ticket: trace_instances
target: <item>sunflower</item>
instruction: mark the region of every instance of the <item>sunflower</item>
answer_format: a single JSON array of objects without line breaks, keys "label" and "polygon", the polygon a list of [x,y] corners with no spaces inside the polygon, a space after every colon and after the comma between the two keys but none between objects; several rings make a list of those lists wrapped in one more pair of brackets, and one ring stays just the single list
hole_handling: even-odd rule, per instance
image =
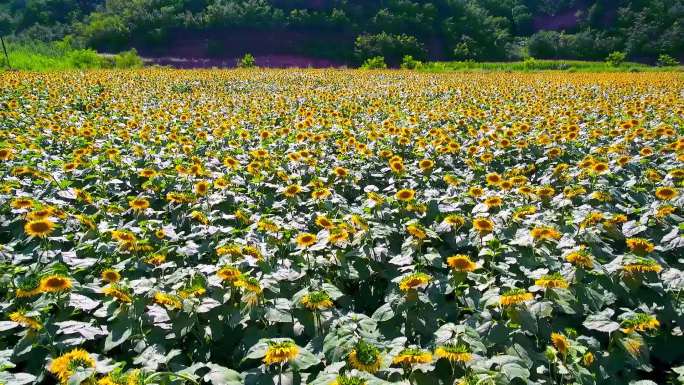
[{"label": "sunflower", "polygon": [[41,322],[35,318],[26,315],[26,314],[23,310],[19,310],[9,314],[9,318],[10,320],[19,324],[23,327],[36,331],[40,330],[44,327]]},{"label": "sunflower", "polygon": [[654,250],[654,245],[646,239],[640,238],[629,238],[625,241],[627,246],[635,255],[644,255],[649,253]]},{"label": "sunflower", "polygon": [[390,162],[390,169],[395,173],[399,174],[405,171],[405,168],[403,162],[399,161],[392,161],[394,162]]},{"label": "sunflower", "polygon": [[16,198],[11,201],[10,206],[15,209],[28,209],[34,207],[35,203],[33,199],[29,198]]},{"label": "sunflower", "polygon": [[468,362],[472,359],[472,355],[468,348],[464,345],[460,344],[446,344],[438,347],[435,351],[435,355],[439,358],[444,358],[448,361],[453,362]]},{"label": "sunflower", "polygon": [[330,190],[326,188],[315,189],[311,194],[312,196],[315,200],[321,200],[326,198],[330,196],[331,194]]},{"label": "sunflower", "polygon": [[406,348],[401,351],[398,355],[394,357],[392,362],[394,365],[411,366],[415,364],[423,364],[431,362],[433,358],[431,353],[421,349],[413,348]]},{"label": "sunflower", "polygon": [[296,238],[296,242],[299,248],[305,249],[311,246],[317,242],[317,238],[316,235],[309,233],[300,233]]},{"label": "sunflower", "polygon": [[208,181],[200,181],[195,184],[193,189],[196,195],[201,196],[203,196],[207,194],[211,185]]},{"label": "sunflower", "polygon": [[360,377],[354,376],[338,375],[336,379],[328,385],[367,385],[367,383],[366,379]]},{"label": "sunflower", "polygon": [[487,234],[492,232],[494,228],[494,224],[493,221],[488,218],[484,217],[478,217],[474,219],[473,220],[473,227],[481,234]]},{"label": "sunflower", "polygon": [[128,292],[120,286],[116,284],[113,284],[103,289],[103,294],[110,297],[114,298],[124,303],[128,303],[132,302],[132,299]]},{"label": "sunflower", "polygon": [[53,222],[48,219],[37,219],[39,220],[28,221],[24,226],[24,230],[27,235],[34,237],[44,238],[51,234],[56,226],[54,222]]},{"label": "sunflower", "polygon": [[609,167],[607,163],[603,162],[596,162],[591,165],[591,169],[593,173],[598,174],[602,174],[608,171]]},{"label": "sunflower", "polygon": [[348,170],[342,167],[335,167],[333,171],[336,177],[340,178],[344,178],[348,176],[349,172]]},{"label": "sunflower", "polygon": [[634,332],[647,332],[656,330],[660,327],[660,323],[655,316],[643,313],[638,313],[633,316],[623,321],[621,325],[622,327],[622,331],[627,334],[630,334]]},{"label": "sunflower", "polygon": [[82,349],[74,349],[60,356],[52,361],[49,367],[49,371],[57,377],[62,384],[67,384],[71,376],[75,373],[77,368],[94,368],[96,363],[95,361],[88,352]]},{"label": "sunflower", "polygon": [[150,204],[148,200],[144,198],[136,198],[129,201],[129,205],[133,211],[138,212],[142,212],[146,210],[146,209],[150,207]]},{"label": "sunflower", "polygon": [[663,200],[671,200],[677,197],[679,194],[677,190],[671,187],[659,187],[658,189],[657,187],[655,194],[658,199]]},{"label": "sunflower", "polygon": [[289,198],[293,198],[294,197],[302,191],[302,187],[301,186],[297,184],[293,184],[286,187],[283,192],[284,195]]},{"label": "sunflower", "polygon": [[268,345],[263,361],[266,365],[281,364],[294,360],[299,355],[299,348],[292,340],[286,340],[278,342],[270,341],[269,340]]},{"label": "sunflower", "polygon": [[513,289],[508,291],[501,294],[500,299],[500,304],[503,306],[510,306],[530,301],[534,299],[533,294],[526,291],[522,289]]},{"label": "sunflower", "polygon": [[655,261],[651,259],[645,258],[638,258],[636,262],[626,264],[622,266],[622,269],[625,274],[629,276],[638,274],[639,273],[646,273],[651,272],[658,273],[662,270],[662,266]]},{"label": "sunflower", "polygon": [[530,232],[530,234],[535,241],[556,240],[560,239],[561,235],[557,230],[552,227],[546,226],[538,226],[533,228]]},{"label": "sunflower", "polygon": [[161,292],[156,292],[154,295],[154,301],[158,304],[163,305],[169,309],[179,309],[182,307],[182,303],[177,296]]},{"label": "sunflower", "polygon": [[411,273],[400,280],[399,286],[400,290],[404,292],[408,292],[416,289],[423,286],[427,285],[432,279],[432,277],[424,273],[419,272],[415,273]]},{"label": "sunflower", "polygon": [[323,228],[330,229],[334,227],[335,226],[333,222],[328,218],[326,216],[318,215],[315,221],[316,225]]},{"label": "sunflower", "polygon": [[333,306],[333,303],[329,295],[324,291],[313,291],[301,297],[300,303],[305,307],[310,310],[322,310],[327,309]]},{"label": "sunflower", "polygon": [[427,238],[427,234],[423,228],[420,225],[416,224],[410,224],[406,226],[406,232],[412,236],[420,241],[421,241],[426,238]]},{"label": "sunflower", "polygon": [[453,229],[458,229],[462,227],[465,223],[465,219],[463,216],[455,214],[451,214],[446,217],[445,217],[443,222]]},{"label": "sunflower", "polygon": [[431,170],[434,166],[434,161],[433,161],[429,159],[423,159],[419,161],[418,166],[423,172],[427,172]]},{"label": "sunflower", "polygon": [[593,259],[591,255],[584,248],[580,248],[582,249],[569,253],[565,258],[567,261],[574,265],[588,270],[593,268]]},{"label": "sunflower", "polygon": [[5,161],[11,160],[12,159],[14,154],[13,153],[12,149],[6,148],[0,148],[0,160]]},{"label": "sunflower", "polygon": [[156,171],[152,169],[143,169],[137,174],[141,177],[151,179],[158,175],[157,171]]},{"label": "sunflower", "polygon": [[460,254],[447,258],[447,265],[453,270],[459,272],[469,272],[474,271],[477,267],[476,263],[471,260],[469,256]]},{"label": "sunflower", "polygon": [[398,200],[403,201],[408,201],[412,200],[415,196],[415,191],[411,189],[401,189],[395,194],[395,198]]},{"label": "sunflower", "polygon": [[492,185],[495,186],[499,185],[502,181],[503,180],[500,174],[496,173],[490,173],[485,176],[485,179],[488,185]]},{"label": "sunflower", "polygon": [[233,267],[228,266],[224,266],[216,272],[216,276],[220,278],[224,282],[234,282],[242,277],[242,273],[237,269]]},{"label": "sunflower", "polygon": [[352,368],[370,373],[374,373],[378,371],[382,364],[382,359],[380,350],[372,344],[368,343],[361,339],[357,342],[347,358]]},{"label": "sunflower", "polygon": [[560,273],[552,273],[554,274],[545,275],[535,281],[535,285],[542,287],[546,289],[551,288],[559,288],[564,289],[569,287],[568,282],[562,277]]},{"label": "sunflower", "polygon": [[562,334],[553,332],[551,335],[551,340],[553,345],[559,353],[560,352],[562,355],[566,355],[568,351],[569,347],[569,343],[566,337]]},{"label": "sunflower", "polygon": [[72,287],[72,282],[70,278],[60,275],[49,275],[41,278],[39,286],[41,292],[49,293],[50,292],[60,292],[70,290]]},{"label": "sunflower", "polygon": [[120,273],[118,271],[111,269],[106,269],[101,272],[101,280],[105,282],[112,283],[116,283],[120,281],[121,277]]}]

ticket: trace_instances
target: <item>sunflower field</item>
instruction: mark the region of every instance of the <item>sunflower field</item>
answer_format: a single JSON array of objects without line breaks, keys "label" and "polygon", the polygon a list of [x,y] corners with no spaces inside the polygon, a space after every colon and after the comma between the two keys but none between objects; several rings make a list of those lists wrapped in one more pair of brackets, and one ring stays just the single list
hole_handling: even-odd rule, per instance
[{"label": "sunflower field", "polygon": [[296,70],[149,70],[0,74],[0,384],[123,384],[302,385],[682,384],[684,375],[684,77],[676,73],[569,73],[423,74],[404,71]]}]

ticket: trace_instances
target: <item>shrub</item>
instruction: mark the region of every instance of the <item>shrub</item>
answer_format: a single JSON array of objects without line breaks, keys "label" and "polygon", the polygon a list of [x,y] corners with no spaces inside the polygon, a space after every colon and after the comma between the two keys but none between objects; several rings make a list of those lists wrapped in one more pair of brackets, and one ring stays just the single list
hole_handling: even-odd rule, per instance
[{"label": "shrub", "polygon": [[84,69],[98,68],[102,68],[105,64],[105,60],[93,50],[89,49],[79,49],[71,51],[67,54],[67,60],[73,68]]},{"label": "shrub", "polygon": [[670,67],[679,65],[679,64],[678,60],[674,58],[667,54],[662,54],[658,56],[657,65],[660,67]]},{"label": "shrub", "polygon": [[401,68],[404,69],[415,69],[421,66],[422,62],[418,60],[415,60],[412,55],[405,55],[402,60]]},{"label": "shrub", "polygon": [[242,68],[252,68],[256,67],[256,63],[255,59],[253,55],[249,53],[246,53],[242,58],[238,59],[237,66],[237,67]]},{"label": "shrub", "polygon": [[114,66],[117,68],[139,68],[143,66],[143,60],[138,54],[135,48],[131,48],[133,49],[127,51],[121,52],[114,57]]},{"label": "shrub", "polygon": [[380,56],[377,56],[366,59],[365,61],[360,68],[365,69],[385,69],[387,68],[387,64],[385,62],[384,57]]},{"label": "shrub", "polygon": [[364,35],[358,36],[355,42],[355,55],[359,60],[363,60],[374,57],[381,56],[386,59],[386,62],[398,66],[405,55],[410,55],[416,58],[421,59],[425,57],[425,47],[413,36],[402,34],[396,35],[384,33],[373,35]]},{"label": "shrub", "polygon": [[623,52],[619,51],[615,51],[611,53],[610,53],[606,59],[606,62],[610,64],[612,66],[617,67],[621,65],[625,62],[626,58],[626,54]]}]

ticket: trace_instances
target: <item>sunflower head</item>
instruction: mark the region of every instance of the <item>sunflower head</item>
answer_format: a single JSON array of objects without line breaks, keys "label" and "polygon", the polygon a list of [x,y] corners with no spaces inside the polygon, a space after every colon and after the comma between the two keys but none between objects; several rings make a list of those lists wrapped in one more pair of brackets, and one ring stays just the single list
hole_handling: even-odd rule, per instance
[{"label": "sunflower head", "polygon": [[333,306],[333,303],[329,295],[325,291],[319,290],[321,291],[312,291],[305,295],[301,298],[300,303],[305,307],[310,310],[322,310],[327,309]]},{"label": "sunflower head", "polygon": [[435,351],[435,355],[439,358],[444,358],[451,362],[468,362],[472,359],[472,355],[470,351],[466,345],[460,344],[452,344],[450,343],[439,346]]},{"label": "sunflower head", "polygon": [[292,340],[286,340],[282,341],[269,341],[265,356],[264,355],[263,361],[266,365],[281,364],[288,362],[296,358],[299,353],[299,348]]},{"label": "sunflower head", "polygon": [[394,365],[411,366],[415,364],[422,364],[431,362],[433,357],[431,353],[417,348],[406,348],[401,351],[398,355],[394,357],[393,362]]},{"label": "sunflower head", "polygon": [[75,373],[78,368],[91,368],[95,367],[95,361],[88,352],[82,349],[74,349],[69,352],[62,355],[54,359],[49,366],[49,371],[57,377],[62,384],[66,384],[71,376]]},{"label": "sunflower head", "polygon": [[373,345],[361,339],[356,344],[348,356],[348,360],[352,368],[370,373],[374,373],[378,371],[382,364],[382,359],[380,350]]},{"label": "sunflower head", "polygon": [[317,238],[316,235],[309,233],[302,233],[297,236],[296,241],[298,247],[303,248],[307,248],[311,246],[317,242]]},{"label": "sunflower head", "polygon": [[51,234],[56,226],[54,222],[53,222],[48,219],[38,219],[27,222],[24,227],[26,234],[32,237],[44,238]]},{"label": "sunflower head", "polygon": [[71,279],[65,276],[61,275],[54,274],[42,277],[40,281],[40,291],[48,293],[53,292],[59,292],[66,291],[72,288],[72,283]]}]

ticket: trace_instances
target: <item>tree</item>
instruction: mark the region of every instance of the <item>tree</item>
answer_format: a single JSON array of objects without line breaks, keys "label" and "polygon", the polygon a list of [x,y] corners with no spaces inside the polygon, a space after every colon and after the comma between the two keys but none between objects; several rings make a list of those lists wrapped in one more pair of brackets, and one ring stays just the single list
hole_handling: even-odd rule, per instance
[{"label": "tree", "polygon": [[413,36],[403,34],[397,35],[393,35],[383,32],[375,35],[361,35],[356,38],[355,47],[355,54],[360,61],[373,57],[382,56],[390,64],[395,65],[399,64],[404,55],[410,55],[417,58],[424,58],[426,53],[424,46]]},{"label": "tree", "polygon": [[606,59],[606,62],[610,64],[612,66],[617,67],[621,65],[625,62],[627,56],[625,52],[616,51],[611,53],[610,53]]},{"label": "tree", "polygon": [[256,63],[255,59],[253,55],[249,53],[246,53],[242,58],[238,59],[237,66],[237,67],[242,68],[252,68],[256,67]]}]

